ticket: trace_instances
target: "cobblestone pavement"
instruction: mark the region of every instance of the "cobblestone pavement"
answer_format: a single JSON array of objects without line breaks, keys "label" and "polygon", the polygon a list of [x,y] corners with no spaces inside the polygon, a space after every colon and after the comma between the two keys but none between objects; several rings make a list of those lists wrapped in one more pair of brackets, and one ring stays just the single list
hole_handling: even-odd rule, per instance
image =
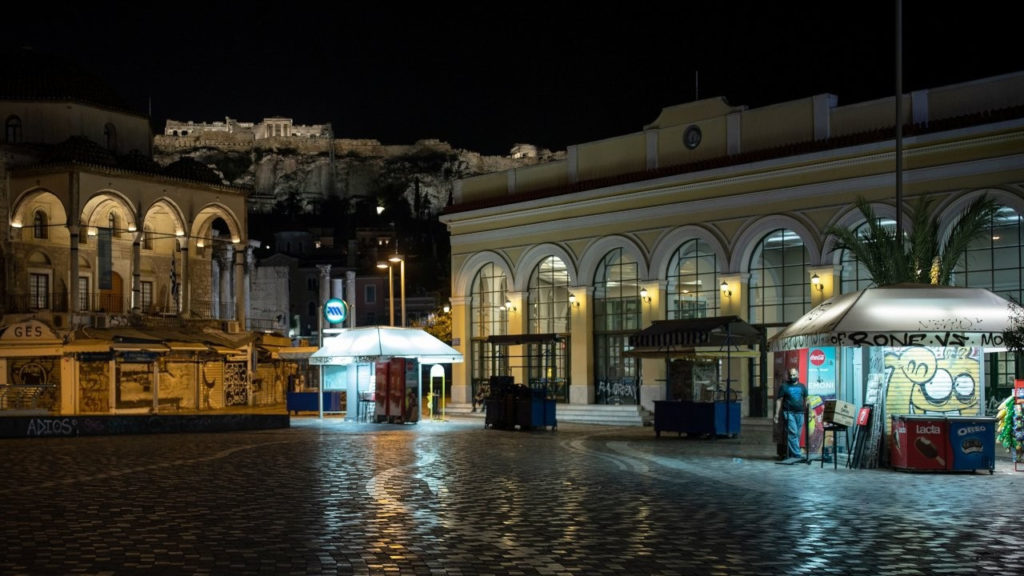
[{"label": "cobblestone pavement", "polygon": [[484,429],[480,420],[423,421],[411,425],[365,424],[314,418],[293,418],[291,428],[245,432],[0,440],[0,574],[242,574],[535,575],[844,574],[884,575],[1017,573],[1024,567],[1024,548],[1020,535],[1024,473],[1002,458],[993,472],[922,473],[774,464],[774,446],[745,443],[741,438],[704,440],[654,435],[651,428],[622,428],[564,424],[556,430],[515,431]]}]

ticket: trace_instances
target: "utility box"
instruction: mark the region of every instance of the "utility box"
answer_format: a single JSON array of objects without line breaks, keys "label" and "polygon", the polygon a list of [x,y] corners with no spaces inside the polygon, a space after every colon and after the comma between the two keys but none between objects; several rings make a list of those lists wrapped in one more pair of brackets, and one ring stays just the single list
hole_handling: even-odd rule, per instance
[{"label": "utility box", "polygon": [[836,400],[826,400],[824,404],[823,421],[827,423],[848,427],[853,426],[856,413],[854,405],[847,402]]}]

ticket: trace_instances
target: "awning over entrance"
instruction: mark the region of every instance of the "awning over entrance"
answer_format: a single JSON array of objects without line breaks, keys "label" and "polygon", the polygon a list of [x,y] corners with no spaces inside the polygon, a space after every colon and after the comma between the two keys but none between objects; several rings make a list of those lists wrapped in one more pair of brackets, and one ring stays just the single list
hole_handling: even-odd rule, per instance
[{"label": "awning over entrance", "polygon": [[384,326],[371,326],[339,330],[336,336],[325,338],[322,347],[308,357],[311,365],[342,365],[357,362],[373,362],[394,357],[415,358],[422,364],[455,363],[464,361],[462,354],[422,329]]},{"label": "awning over entrance", "polygon": [[770,339],[769,344],[773,351],[829,346],[929,346],[980,347],[990,352],[1005,350],[1002,333],[1012,327],[1013,303],[985,289],[915,284],[902,284],[885,287],[870,288],[829,298]]},{"label": "awning over entrance", "polygon": [[170,353],[189,354],[215,354],[244,359],[248,353],[250,337],[245,336],[234,338],[230,335],[223,335],[206,331],[202,332],[184,332],[166,329],[157,331],[123,327],[106,329],[80,328],[72,332],[68,342],[63,345],[61,351],[65,354],[92,354],[108,352],[166,354]]},{"label": "awning over entrance", "polygon": [[652,325],[630,336],[629,341],[630,349],[625,352],[628,356],[653,358],[694,357],[740,357],[758,355],[748,346],[756,346],[761,340],[761,334],[759,330],[736,316],[715,317],[654,321]]},{"label": "awning over entrance", "polygon": [[492,344],[507,345],[517,345],[528,344],[547,343],[556,342],[565,338],[553,333],[539,333],[537,334],[492,335],[487,338],[487,342]]}]

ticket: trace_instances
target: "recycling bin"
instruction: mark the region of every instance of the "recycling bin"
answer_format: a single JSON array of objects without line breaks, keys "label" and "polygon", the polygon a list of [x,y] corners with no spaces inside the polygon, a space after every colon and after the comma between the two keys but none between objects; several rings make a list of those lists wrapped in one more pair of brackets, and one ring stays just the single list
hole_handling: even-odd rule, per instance
[{"label": "recycling bin", "polygon": [[948,442],[950,458],[947,463],[951,471],[988,470],[990,474],[994,472],[995,462],[995,451],[996,419],[989,417],[978,417],[953,416],[947,417],[948,425]]}]

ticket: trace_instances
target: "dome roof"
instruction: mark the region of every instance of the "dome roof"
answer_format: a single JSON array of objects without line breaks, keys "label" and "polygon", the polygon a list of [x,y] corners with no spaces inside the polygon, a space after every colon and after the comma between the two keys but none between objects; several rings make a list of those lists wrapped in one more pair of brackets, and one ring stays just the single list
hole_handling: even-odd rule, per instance
[{"label": "dome roof", "polygon": [[112,153],[96,143],[82,136],[72,136],[63,142],[54,145],[46,151],[44,161],[48,163],[76,162],[113,167],[118,165],[117,159]]},{"label": "dome roof", "polygon": [[0,99],[8,100],[63,101],[68,100],[127,111],[128,107],[120,96],[106,83],[65,58],[28,47],[0,50]]}]

